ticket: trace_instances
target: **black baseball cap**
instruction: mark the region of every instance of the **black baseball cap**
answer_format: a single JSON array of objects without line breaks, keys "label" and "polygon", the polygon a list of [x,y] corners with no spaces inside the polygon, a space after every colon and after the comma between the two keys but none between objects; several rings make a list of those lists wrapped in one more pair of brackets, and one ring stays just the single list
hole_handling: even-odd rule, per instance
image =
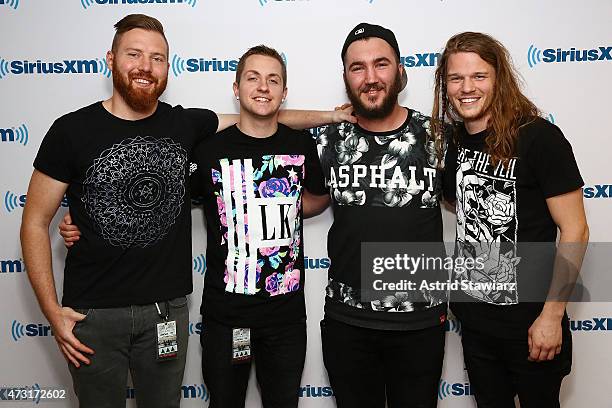
[{"label": "black baseball cap", "polygon": [[343,63],[346,52],[349,46],[355,41],[371,37],[379,38],[385,40],[395,52],[399,61],[400,57],[400,53],[398,44],[394,33],[390,30],[381,26],[367,23],[360,23],[349,33],[345,41],[341,52],[341,56]]},{"label": "black baseball cap", "polygon": [[[349,33],[344,43],[341,53],[341,57],[344,65],[344,58],[348,48],[354,41],[360,40],[366,38],[374,37],[382,39],[388,43],[394,51],[400,61],[400,53],[398,44],[394,33],[390,30],[381,26],[367,23],[360,23]],[[407,74],[405,69],[402,70],[401,87],[401,91],[407,86]]]}]

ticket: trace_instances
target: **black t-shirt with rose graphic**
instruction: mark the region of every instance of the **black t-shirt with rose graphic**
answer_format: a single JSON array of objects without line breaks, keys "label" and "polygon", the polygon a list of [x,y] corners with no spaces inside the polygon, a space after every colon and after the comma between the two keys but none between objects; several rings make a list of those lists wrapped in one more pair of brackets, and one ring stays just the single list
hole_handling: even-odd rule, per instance
[{"label": "black t-shirt with rose graphic", "polygon": [[[469,325],[472,329],[485,330],[496,335],[522,337],[542,310],[543,302],[521,301],[521,294],[534,293],[530,286],[550,281],[555,248],[534,254],[520,250],[518,243],[531,243],[556,242],[557,227],[547,207],[546,199],[577,190],[584,184],[574,157],[571,146],[558,127],[538,117],[520,128],[515,156],[510,159],[505,167],[502,163],[493,165],[486,148],[487,130],[470,136],[462,125],[458,130],[458,148],[453,145],[449,146],[449,155],[457,156],[456,191],[457,225],[457,248],[463,255],[478,256],[486,252],[487,258],[484,270],[468,271],[464,277],[473,282],[491,281],[514,284],[517,290],[474,290],[453,294],[451,308],[464,325]],[[482,243],[497,243],[488,246]],[[540,276],[532,276],[537,271]]]},{"label": "black t-shirt with rose graphic", "polygon": [[408,110],[406,120],[399,128],[385,132],[371,132],[349,122],[321,127],[317,137],[320,159],[332,199],[334,219],[328,235],[328,253],[331,260],[326,291],[325,315],[355,326],[387,330],[415,330],[442,324],[446,317],[446,297],[444,293],[414,291],[402,291],[371,301],[366,300],[361,287],[361,252],[363,243],[379,243],[400,242],[423,243],[442,242],[442,217],[439,203],[444,182],[443,172],[439,170],[433,142],[428,138],[430,118],[416,111]]}]

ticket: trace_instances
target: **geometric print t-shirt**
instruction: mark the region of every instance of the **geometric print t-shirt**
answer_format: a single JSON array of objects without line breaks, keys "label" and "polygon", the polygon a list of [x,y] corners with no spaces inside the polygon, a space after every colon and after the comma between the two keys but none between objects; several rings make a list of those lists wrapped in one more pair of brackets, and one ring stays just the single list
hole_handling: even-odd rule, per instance
[{"label": "geometric print t-shirt", "polygon": [[157,302],[188,294],[192,291],[191,231],[190,199],[188,185],[189,155],[197,143],[216,130],[218,121],[215,113],[205,109],[186,109],[160,102],[154,114],[140,120],[124,120],[113,115],[98,102],[61,117],[55,121],[43,140],[34,163],[36,169],[54,179],[68,184],[66,195],[73,221],[82,232],[82,237],[68,252],[64,272],[63,305],[82,308],[106,308]]},{"label": "geometric print t-shirt", "polygon": [[304,189],[319,195],[326,194],[314,142],[309,134],[292,130],[279,124],[278,131],[270,137],[256,138],[243,134],[235,125],[209,139],[197,148],[195,154],[197,169],[192,178],[203,202],[207,226],[207,270],[203,297],[202,312],[204,317],[243,327],[251,327],[293,321],[304,316],[303,294],[304,274],[302,198]]}]

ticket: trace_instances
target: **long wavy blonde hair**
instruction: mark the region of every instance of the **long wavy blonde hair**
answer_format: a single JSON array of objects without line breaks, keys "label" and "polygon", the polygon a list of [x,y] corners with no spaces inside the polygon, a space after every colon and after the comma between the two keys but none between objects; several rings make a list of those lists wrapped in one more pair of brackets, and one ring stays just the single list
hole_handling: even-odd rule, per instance
[{"label": "long wavy blonde hair", "polygon": [[447,98],[446,78],[449,58],[452,54],[460,52],[472,52],[477,54],[495,69],[495,80],[492,100],[487,108],[491,115],[487,127],[489,132],[486,138],[487,151],[490,155],[494,165],[501,161],[505,163],[515,154],[515,145],[520,127],[534,120],[540,113],[537,107],[521,92],[519,75],[513,65],[508,50],[497,40],[486,34],[474,32],[466,32],[455,35],[449,39],[443,52],[439,58],[435,76],[434,103],[432,113],[432,131],[436,140],[442,136],[445,120],[456,126],[460,118]]}]

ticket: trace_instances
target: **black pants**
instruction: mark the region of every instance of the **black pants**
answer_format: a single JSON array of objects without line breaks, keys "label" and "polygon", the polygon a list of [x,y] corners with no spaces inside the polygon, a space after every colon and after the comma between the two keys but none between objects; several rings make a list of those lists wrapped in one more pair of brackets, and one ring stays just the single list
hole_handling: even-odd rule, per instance
[{"label": "black pants", "polygon": [[[298,404],[298,397],[306,350],[306,324],[304,320],[298,323],[286,325],[251,329],[251,350],[264,408],[295,408]],[[204,328],[201,333],[203,378],[210,393],[210,408],[244,408],[245,399],[251,366],[251,362],[232,364],[232,328],[209,319],[204,322]]]},{"label": "black pants", "polygon": [[437,407],[437,391],[440,379],[444,355],[445,331],[442,325],[416,331],[394,331],[370,329],[348,325],[326,317],[321,323],[322,342],[324,362],[327,370],[338,408],[384,408],[386,399],[388,408]]},{"label": "black pants", "polygon": [[528,362],[528,348],[527,335],[522,339],[506,339],[495,337],[472,330],[463,326],[462,339],[464,359],[472,389],[479,408],[515,408],[514,397],[518,395],[521,408],[560,408],[559,393],[563,377],[568,374],[571,369],[572,348],[571,335],[568,328],[564,328],[562,350],[553,360],[544,362]]}]

